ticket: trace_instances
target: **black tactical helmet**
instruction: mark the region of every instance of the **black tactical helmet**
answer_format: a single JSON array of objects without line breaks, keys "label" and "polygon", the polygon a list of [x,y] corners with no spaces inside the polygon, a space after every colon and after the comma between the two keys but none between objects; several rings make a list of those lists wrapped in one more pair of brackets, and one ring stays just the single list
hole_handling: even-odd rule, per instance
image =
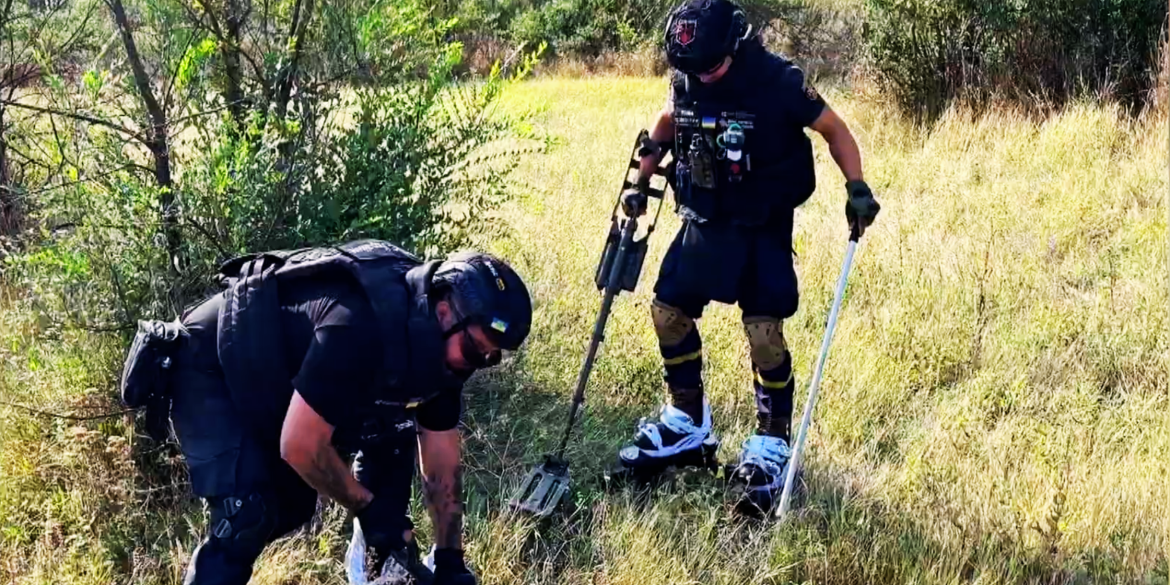
[{"label": "black tactical helmet", "polygon": [[532,307],[527,287],[517,273],[503,261],[488,254],[476,252],[460,252],[451,256],[440,264],[433,277],[432,283],[436,291],[453,291],[452,302],[463,325],[478,323],[493,342],[502,349],[515,351],[528,336],[531,325]]},{"label": "black tactical helmet", "polygon": [[724,58],[735,53],[741,41],[749,35],[751,28],[742,9],[728,0],[689,0],[673,11],[668,18],[665,29],[665,45],[668,61],[672,67],[686,74],[696,75],[708,72],[717,67]]}]

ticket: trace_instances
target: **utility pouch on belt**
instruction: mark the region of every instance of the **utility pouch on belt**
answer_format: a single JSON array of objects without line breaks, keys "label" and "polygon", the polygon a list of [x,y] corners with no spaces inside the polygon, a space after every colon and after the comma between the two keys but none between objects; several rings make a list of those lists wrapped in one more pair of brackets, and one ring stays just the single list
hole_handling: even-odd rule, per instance
[{"label": "utility pouch on belt", "polygon": [[156,320],[138,321],[138,328],[125,361],[121,385],[121,400],[130,408],[146,407],[146,423],[148,434],[157,441],[164,441],[170,435],[167,423],[170,414],[171,390],[170,370],[173,364],[173,357],[179,343],[183,328],[179,321],[165,322]]}]

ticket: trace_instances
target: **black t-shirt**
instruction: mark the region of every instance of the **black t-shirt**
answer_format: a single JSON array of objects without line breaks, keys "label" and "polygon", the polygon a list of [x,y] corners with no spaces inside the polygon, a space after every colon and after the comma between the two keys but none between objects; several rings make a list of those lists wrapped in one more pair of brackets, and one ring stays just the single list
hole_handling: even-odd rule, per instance
[{"label": "black t-shirt", "polygon": [[[379,367],[382,360],[383,347],[375,314],[359,285],[347,279],[328,279],[320,278],[283,285],[280,292],[281,318],[285,361],[293,387],[313,409],[335,428],[346,429],[359,424],[383,388]],[[422,428],[435,431],[449,430],[457,426],[461,412],[461,395],[458,389],[442,393],[417,407],[417,421]]]},{"label": "black t-shirt", "polygon": [[772,75],[767,81],[778,109],[786,120],[789,127],[793,130],[800,130],[811,125],[825,109],[826,103],[823,98],[808,81],[802,69],[782,57],[769,53],[765,53],[760,57],[769,62]]}]

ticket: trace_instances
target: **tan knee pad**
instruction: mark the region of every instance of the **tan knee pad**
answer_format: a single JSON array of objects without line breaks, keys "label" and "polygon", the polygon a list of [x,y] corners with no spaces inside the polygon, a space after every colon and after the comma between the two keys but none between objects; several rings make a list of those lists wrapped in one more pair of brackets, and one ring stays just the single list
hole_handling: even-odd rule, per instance
[{"label": "tan knee pad", "polygon": [[744,317],[743,320],[749,343],[751,359],[761,370],[770,370],[782,365],[787,358],[787,349],[782,330],[782,324],[779,319],[771,317]]},{"label": "tan knee pad", "polygon": [[695,321],[677,308],[662,303],[655,299],[652,303],[651,309],[653,322],[660,344],[665,347],[676,346],[682,342],[695,326]]}]

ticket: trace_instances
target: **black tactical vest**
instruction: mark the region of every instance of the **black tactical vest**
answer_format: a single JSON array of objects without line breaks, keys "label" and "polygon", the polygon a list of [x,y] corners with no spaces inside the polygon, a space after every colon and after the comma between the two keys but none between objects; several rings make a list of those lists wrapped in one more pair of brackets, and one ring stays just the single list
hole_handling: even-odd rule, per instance
[{"label": "black tactical vest", "polygon": [[791,63],[766,51],[763,46],[753,42],[743,47],[722,79],[710,86],[677,71],[672,79],[675,132],[673,147],[675,162],[674,190],[681,215],[713,222],[758,225],[768,222],[777,207],[794,208],[807,200],[815,189],[814,162],[811,143],[801,127],[787,120],[770,85]]},{"label": "black tactical vest", "polygon": [[[296,279],[328,273],[355,280],[361,286],[374,311],[385,350],[380,366],[385,386],[376,406],[405,410],[461,383],[445,366],[442,332],[432,313],[428,296],[431,278],[441,261],[425,262],[387,241],[361,240],[339,246],[258,253],[229,260],[219,270],[220,283],[228,289],[218,319],[217,348],[219,360],[234,401],[243,411],[268,424],[282,420],[284,412],[266,412],[278,406],[266,398],[288,392],[289,381],[286,377],[280,324],[279,287]],[[260,429],[264,436],[280,436],[278,429]]]}]

